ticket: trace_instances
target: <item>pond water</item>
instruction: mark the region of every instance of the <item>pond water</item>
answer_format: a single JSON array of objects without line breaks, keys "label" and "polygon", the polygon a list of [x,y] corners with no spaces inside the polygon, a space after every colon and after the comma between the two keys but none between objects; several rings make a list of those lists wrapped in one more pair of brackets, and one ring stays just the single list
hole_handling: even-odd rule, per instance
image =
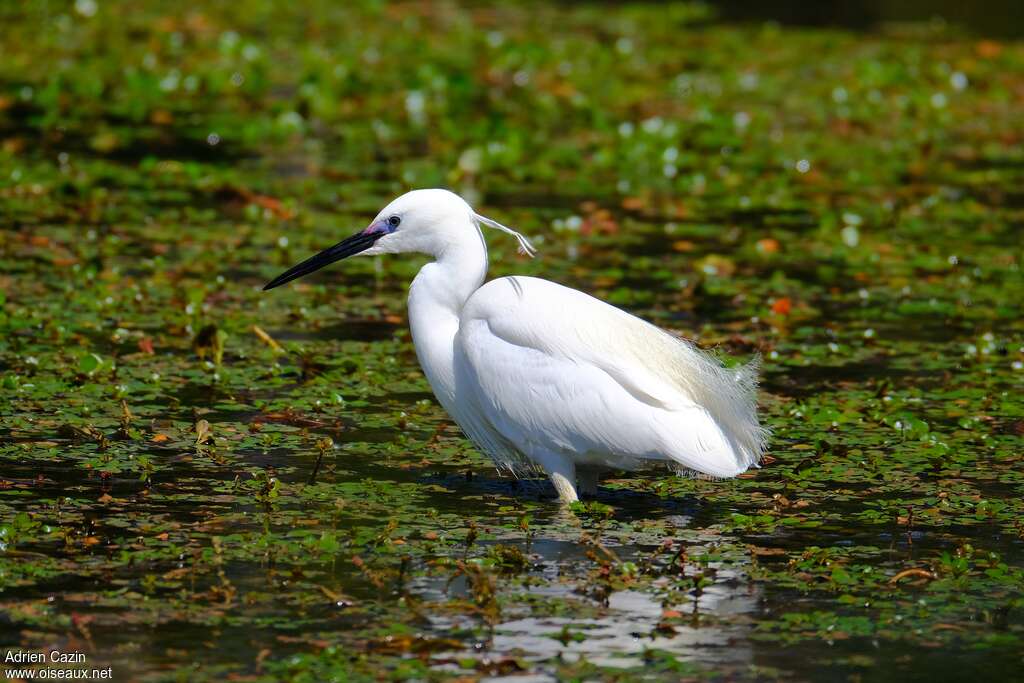
[{"label": "pond water", "polygon": [[[86,652],[89,666],[113,666],[114,680],[855,680],[1011,680],[1024,670],[1024,284],[1023,280],[1024,46],[981,23],[762,21],[733,5],[468,5],[215,2],[173,10],[158,2],[78,2],[4,6],[0,95],[0,647]],[[353,260],[269,294],[259,288],[285,267],[361,227],[393,196],[411,187],[447,185],[538,243],[538,259],[518,257],[513,240],[489,234],[493,275],[529,273],[583,289],[736,360],[762,356],[761,412],[774,433],[765,466],[728,482],[678,478],[662,471],[608,474],[596,500],[565,512],[546,482],[505,478],[464,440],[433,399],[417,365],[405,318],[405,289],[423,259]]]}]

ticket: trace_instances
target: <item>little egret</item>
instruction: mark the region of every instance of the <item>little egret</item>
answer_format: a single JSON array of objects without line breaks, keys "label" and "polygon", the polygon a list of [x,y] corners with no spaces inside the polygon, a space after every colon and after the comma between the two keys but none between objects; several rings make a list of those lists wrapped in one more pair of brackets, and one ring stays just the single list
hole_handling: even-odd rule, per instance
[{"label": "little egret", "polygon": [[413,252],[433,257],[415,276],[408,295],[409,323],[418,360],[437,399],[469,438],[498,465],[515,473],[540,469],[548,475],[563,502],[577,501],[577,490],[593,495],[602,469],[636,470],[651,462],[662,462],[677,472],[732,478],[758,463],[765,449],[766,431],[759,425],[756,409],[757,364],[730,369],[694,345],[589,295],[543,279],[521,276],[504,277],[484,283],[489,260],[481,227],[495,228],[516,237],[522,251],[532,255],[535,251],[525,236],[477,213],[459,196],[441,188],[410,191],[389,203],[365,229],[289,269],[263,288],[269,290],[350,256]]}]

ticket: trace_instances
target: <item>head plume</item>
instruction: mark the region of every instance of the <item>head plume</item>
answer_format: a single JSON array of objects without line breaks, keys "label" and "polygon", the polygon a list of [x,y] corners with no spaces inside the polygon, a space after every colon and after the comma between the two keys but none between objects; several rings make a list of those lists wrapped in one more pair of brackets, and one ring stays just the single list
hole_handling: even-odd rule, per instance
[{"label": "head plume", "polygon": [[526,236],[492,219],[486,217],[479,214],[473,213],[473,216],[478,223],[501,231],[515,237],[518,243],[520,253],[526,254],[532,258],[538,251],[530,242]]}]

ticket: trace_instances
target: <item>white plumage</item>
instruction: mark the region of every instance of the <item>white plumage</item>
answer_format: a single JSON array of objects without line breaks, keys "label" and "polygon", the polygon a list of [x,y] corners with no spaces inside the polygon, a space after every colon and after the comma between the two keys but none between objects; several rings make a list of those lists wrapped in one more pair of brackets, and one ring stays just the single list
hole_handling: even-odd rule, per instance
[{"label": "white plumage", "polygon": [[273,287],[352,254],[419,252],[435,257],[414,279],[409,296],[410,325],[419,361],[438,400],[475,444],[502,466],[515,472],[539,468],[548,474],[564,502],[577,500],[577,483],[584,492],[594,493],[601,469],[635,470],[659,461],[676,471],[723,477],[738,475],[758,462],[765,448],[766,433],[756,415],[756,363],[732,370],[690,343],[589,295],[542,279],[519,276],[500,278],[484,284],[488,255],[480,226],[494,227],[514,235],[526,252],[533,249],[524,236],[477,214],[459,196],[444,190],[417,190],[399,197],[381,212],[370,227],[286,272],[266,287]]}]

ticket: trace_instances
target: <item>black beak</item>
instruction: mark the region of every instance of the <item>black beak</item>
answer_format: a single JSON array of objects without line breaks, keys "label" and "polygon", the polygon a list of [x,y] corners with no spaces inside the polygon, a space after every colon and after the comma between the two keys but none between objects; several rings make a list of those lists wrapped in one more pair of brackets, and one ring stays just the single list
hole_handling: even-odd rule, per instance
[{"label": "black beak", "polygon": [[294,266],[277,277],[263,287],[264,291],[272,289],[298,278],[302,277],[340,260],[359,253],[369,248],[383,235],[379,233],[368,233],[364,231],[354,235]]}]

